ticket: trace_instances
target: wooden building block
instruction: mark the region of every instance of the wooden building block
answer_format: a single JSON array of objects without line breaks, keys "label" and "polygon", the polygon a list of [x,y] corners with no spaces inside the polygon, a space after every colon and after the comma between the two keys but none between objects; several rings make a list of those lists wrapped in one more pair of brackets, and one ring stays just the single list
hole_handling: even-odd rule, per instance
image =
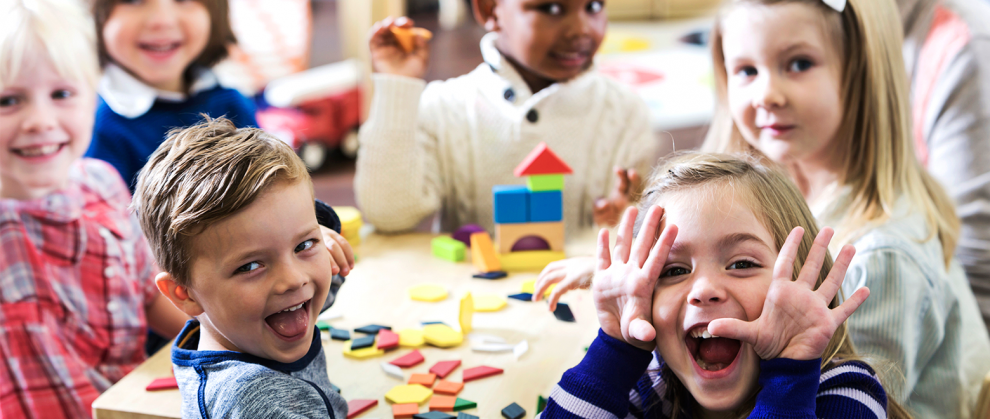
[{"label": "wooden building block", "polygon": [[518,224],[495,224],[496,241],[498,242],[498,253],[503,254],[511,253],[513,245],[521,238],[529,236],[534,236],[539,237],[546,241],[549,245],[551,251],[558,252],[564,252],[564,224],[561,220],[556,222],[530,223]]},{"label": "wooden building block", "polygon": [[368,399],[366,400],[352,400],[347,402],[348,408],[348,412],[346,418],[350,419],[364,412],[378,404],[378,400],[374,399]]},{"label": "wooden building block", "polygon": [[399,335],[387,329],[383,329],[378,332],[378,336],[377,347],[380,349],[385,349],[385,350],[397,348],[399,345]]},{"label": "wooden building block", "polygon": [[541,142],[514,170],[514,175],[518,177],[536,175],[559,174],[570,174],[574,171],[549,148],[545,142]]},{"label": "wooden building block", "polygon": [[444,378],[448,375],[461,364],[461,360],[452,360],[448,361],[443,361],[437,362],[434,366],[430,368],[429,372],[436,374],[439,378]]},{"label": "wooden building block", "polygon": [[479,232],[471,235],[471,242],[472,262],[479,271],[486,272],[501,271],[501,265],[497,253],[496,253],[490,237],[487,232]]},{"label": "wooden building block", "polygon": [[[477,403],[469,400],[458,398],[455,402],[454,410],[457,411],[469,409],[477,407]],[[476,416],[472,416],[462,412],[458,414],[458,419],[463,419],[464,416],[470,416],[471,418],[478,419]]]},{"label": "wooden building block", "polygon": [[524,409],[516,403],[513,403],[508,406],[502,409],[501,413],[504,418],[511,419],[520,419],[524,417],[526,413]]},{"label": "wooden building block", "polygon": [[563,210],[562,191],[555,191],[533,192],[530,195],[530,201],[528,218],[531,223],[548,222],[562,222],[563,218]]},{"label": "wooden building block", "polygon": [[514,252],[500,255],[500,257],[503,268],[508,271],[532,271],[539,272],[551,262],[567,258],[564,252],[544,251],[524,251],[522,252]]},{"label": "wooden building block", "polygon": [[415,373],[411,375],[408,384],[419,384],[431,389],[436,379],[436,374],[432,373]]},{"label": "wooden building block", "polygon": [[485,366],[473,367],[475,368],[465,369],[463,372],[463,382],[466,383],[475,380],[495,375],[502,374],[504,370],[496,368]]},{"label": "wooden building block", "polygon": [[391,364],[404,368],[409,368],[423,362],[424,358],[422,354],[418,350],[414,350],[409,353],[403,356],[389,362]]},{"label": "wooden building block", "polygon": [[417,301],[432,302],[442,301],[447,298],[447,290],[443,286],[432,284],[422,284],[416,286],[410,287],[408,291],[410,298]]},{"label": "wooden building block", "polygon": [[434,392],[437,393],[456,396],[464,387],[463,383],[449,381],[445,380],[441,380],[434,388]]},{"label": "wooden building block", "polygon": [[439,236],[431,239],[431,246],[432,254],[438,258],[453,262],[459,262],[465,260],[466,250],[466,245],[460,241],[448,236]]},{"label": "wooden building block", "polygon": [[507,306],[507,301],[505,298],[498,295],[480,295],[474,298],[474,310],[480,312],[494,312],[502,309]]},{"label": "wooden building block", "polygon": [[554,191],[562,191],[564,187],[564,179],[562,174],[552,174],[550,175],[531,175],[526,177],[527,187],[531,192]]},{"label": "wooden building block", "polygon": [[423,331],[418,329],[404,329],[399,332],[399,345],[402,347],[406,347],[417,348],[423,346],[425,342]]},{"label": "wooden building block", "polygon": [[154,380],[146,386],[146,391],[153,391],[173,389],[178,389],[178,385],[175,377],[174,376],[170,377],[160,378]]},{"label": "wooden building block", "polygon": [[374,346],[373,342],[374,336],[369,336],[372,340],[372,345],[358,349],[352,349],[351,345],[355,340],[349,341],[344,343],[343,352],[345,356],[357,359],[363,359],[383,355],[385,351]]},{"label": "wooden building block", "polygon": [[429,405],[429,411],[453,411],[456,401],[456,396],[434,395],[431,399]]},{"label": "wooden building block", "polygon": [[403,404],[412,403],[421,404],[431,397],[433,392],[429,389],[419,384],[408,384],[394,387],[385,394],[385,398],[390,402],[396,404]]},{"label": "wooden building block", "polygon": [[493,196],[493,214],[495,223],[523,223],[528,222],[529,202],[530,191],[527,187],[520,185],[497,185],[492,188]]},{"label": "wooden building block", "polygon": [[416,403],[409,403],[405,404],[394,404],[392,407],[393,414],[393,418],[412,418],[415,414],[419,413],[419,405]]},{"label": "wooden building block", "polygon": [[471,332],[474,312],[474,304],[472,296],[469,291],[460,301],[459,318],[459,324],[462,334],[467,334]]},{"label": "wooden building block", "polygon": [[424,326],[424,338],[428,344],[439,347],[444,348],[452,347],[460,345],[463,341],[463,335],[448,326],[444,324],[432,324]]}]

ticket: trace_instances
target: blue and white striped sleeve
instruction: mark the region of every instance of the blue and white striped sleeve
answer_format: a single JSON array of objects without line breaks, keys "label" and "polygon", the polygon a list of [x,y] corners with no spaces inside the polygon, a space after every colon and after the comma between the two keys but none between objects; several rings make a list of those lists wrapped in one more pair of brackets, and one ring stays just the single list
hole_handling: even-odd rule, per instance
[{"label": "blue and white striped sleeve", "polygon": [[874,372],[865,363],[849,362],[822,373],[820,366],[821,360],[797,360],[778,358],[760,362],[760,391],[750,418],[847,418],[886,419],[886,394]]},{"label": "blue and white striped sleeve", "polygon": [[860,362],[850,361],[821,373],[819,381],[819,387],[816,397],[816,418],[872,418],[883,419],[887,417],[887,395],[874,371],[867,365]]}]

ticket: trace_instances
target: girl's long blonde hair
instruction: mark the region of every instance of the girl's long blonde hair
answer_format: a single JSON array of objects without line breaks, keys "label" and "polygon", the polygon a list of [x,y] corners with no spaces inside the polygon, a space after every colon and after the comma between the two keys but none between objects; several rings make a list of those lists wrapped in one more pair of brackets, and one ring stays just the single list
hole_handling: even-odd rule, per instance
[{"label": "girl's long blonde hair", "polygon": [[[690,152],[676,153],[665,160],[651,175],[639,203],[640,215],[635,227],[638,232],[648,208],[658,203],[665,195],[691,190],[711,193],[710,186],[727,187],[741,197],[772,236],[776,249],[780,249],[793,228],[800,226],[806,230],[799,246],[791,280],[796,280],[818,233],[818,228],[813,215],[800,192],[785,174],[771,167],[761,164],[756,156]],[[822,355],[822,369],[828,369],[852,360],[864,361],[857,355],[843,322],[835,332]],[[693,399],[669,368],[661,373],[667,384],[667,399],[673,401],[674,417],[678,415],[685,402]],[[910,416],[888,393],[887,402],[888,418],[910,418]],[[816,289],[823,283],[832,267],[833,260],[827,253],[816,284]],[[752,409],[756,394],[739,412],[744,417]],[[829,304],[829,308],[835,308],[841,303],[838,294]]]},{"label": "girl's long blonde hair", "polygon": [[853,242],[870,229],[889,219],[896,200],[903,195],[908,199],[910,205],[923,213],[930,228],[929,239],[937,234],[943,248],[944,263],[948,266],[959,237],[960,223],[951,200],[942,188],[917,161],[913,147],[909,104],[908,81],[901,51],[902,39],[899,14],[893,0],[848,0],[845,10],[840,13],[828,7],[820,0],[733,0],[720,14],[713,29],[711,46],[719,106],[702,149],[706,151],[761,153],[746,142],[733,122],[727,107],[727,75],[722,48],[721,18],[734,6],[747,4],[764,5],[797,2],[804,3],[819,10],[839,56],[845,56],[842,75],[843,119],[833,144],[840,166],[839,183],[852,188],[852,200],[836,230],[835,243],[840,245]]}]

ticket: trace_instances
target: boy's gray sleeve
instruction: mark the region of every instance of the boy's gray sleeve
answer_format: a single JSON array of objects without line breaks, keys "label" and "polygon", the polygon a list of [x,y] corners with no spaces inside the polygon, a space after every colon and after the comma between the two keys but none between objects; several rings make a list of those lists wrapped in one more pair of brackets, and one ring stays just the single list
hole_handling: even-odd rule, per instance
[{"label": "boy's gray sleeve", "polygon": [[[347,404],[336,394],[320,394],[315,387],[303,380],[286,375],[272,373],[255,376],[249,382],[229,391],[218,394],[215,403],[228,405],[223,414],[218,417],[233,419],[270,418],[275,419],[324,419],[328,418],[345,419],[347,414]],[[334,411],[328,412],[327,405],[328,401]]]}]

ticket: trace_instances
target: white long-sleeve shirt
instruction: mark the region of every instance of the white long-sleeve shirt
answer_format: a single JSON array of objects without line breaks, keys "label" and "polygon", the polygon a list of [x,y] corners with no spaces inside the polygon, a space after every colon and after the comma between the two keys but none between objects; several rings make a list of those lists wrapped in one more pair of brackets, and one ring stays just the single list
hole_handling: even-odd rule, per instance
[{"label": "white long-sleeve shirt", "polygon": [[484,63],[466,75],[444,81],[425,82],[420,79],[381,74],[373,75],[374,91],[369,117],[359,132],[360,146],[355,182],[356,197],[366,219],[380,231],[389,232],[409,230],[439,210],[442,230],[451,231],[464,224],[475,223],[493,231],[492,186],[503,184],[525,184],[525,179],[513,177],[513,169],[542,141],[575,170],[566,176],[563,194],[564,220],[568,230],[592,224],[593,200],[609,195],[614,181],[613,166],[637,169],[645,179],[658,156],[659,142],[651,133],[647,106],[634,92],[590,69],[570,81],[556,83],[534,94],[513,66],[505,61],[494,45],[498,34],[489,33],[480,41]]}]

